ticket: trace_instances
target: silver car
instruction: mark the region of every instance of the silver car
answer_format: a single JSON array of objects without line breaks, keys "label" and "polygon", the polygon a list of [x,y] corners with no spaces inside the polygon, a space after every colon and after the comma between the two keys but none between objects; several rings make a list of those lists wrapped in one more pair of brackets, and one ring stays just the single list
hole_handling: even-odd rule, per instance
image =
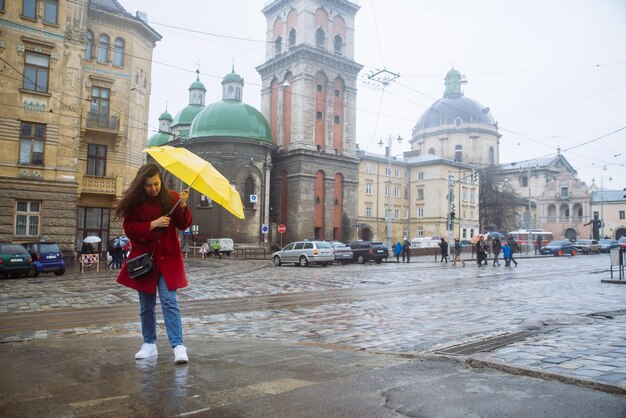
[{"label": "silver car", "polygon": [[275,266],[279,266],[284,263],[293,263],[298,266],[307,266],[310,264],[318,264],[326,266],[335,260],[333,248],[329,242],[323,241],[311,241],[306,240],[293,242],[289,244],[281,250],[276,251],[272,255],[272,259]]}]

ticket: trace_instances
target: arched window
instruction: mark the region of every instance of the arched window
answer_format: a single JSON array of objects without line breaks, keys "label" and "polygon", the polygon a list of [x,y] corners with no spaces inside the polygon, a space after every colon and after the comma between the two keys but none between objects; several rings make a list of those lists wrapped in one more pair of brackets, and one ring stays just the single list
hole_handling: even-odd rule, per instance
[{"label": "arched window", "polygon": [[435,154],[435,150],[434,148],[430,148],[428,152],[430,156],[431,155],[437,155]]},{"label": "arched window", "polygon": [[489,151],[488,157],[488,161],[489,165],[494,165],[495,163],[495,152],[493,147],[490,147],[488,153]]},{"label": "arched window", "polygon": [[325,47],[325,33],[323,29],[319,27],[316,31],[316,47],[324,49]]},{"label": "arched window", "polygon": [[109,38],[106,34],[102,34],[99,38],[98,49],[98,62],[103,63],[107,63],[108,61],[109,47]]},{"label": "arched window", "polygon": [[292,28],[289,33],[289,46],[290,48],[295,46],[296,42],[296,32],[295,28]]},{"label": "arched window", "polygon": [[280,54],[282,51],[282,37],[280,36],[278,36],[275,41],[275,54]]},{"label": "arched window", "polygon": [[464,161],[463,160],[462,147],[462,145],[456,145],[455,148],[455,161],[460,162]]},{"label": "arched window", "polygon": [[340,35],[336,35],[334,38],[334,53],[339,55],[342,54],[343,42],[343,40],[341,36]]},{"label": "arched window", "polygon": [[244,186],[244,206],[247,208],[254,208],[254,204],[255,203],[251,202],[250,196],[254,194],[255,184],[254,179],[250,176],[245,179]]},{"label": "arched window", "polygon": [[85,58],[88,60],[92,60],[94,56],[94,35],[92,31],[88,30],[87,32],[86,39],[86,47]]},{"label": "arched window", "polygon": [[114,46],[113,63],[117,66],[123,66],[124,64],[124,55],[125,41],[121,38],[117,38],[115,41]]}]

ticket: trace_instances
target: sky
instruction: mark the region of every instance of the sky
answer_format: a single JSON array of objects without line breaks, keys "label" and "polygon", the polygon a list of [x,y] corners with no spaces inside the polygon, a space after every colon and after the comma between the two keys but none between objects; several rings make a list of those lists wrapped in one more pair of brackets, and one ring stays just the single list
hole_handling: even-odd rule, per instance
[{"label": "sky", "polygon": [[[501,135],[500,162],[504,163],[554,155],[560,150],[586,184],[617,190],[626,187],[626,0],[359,0],[355,26],[355,61],[364,66],[358,78],[356,139],[360,149],[383,153],[376,143],[399,135],[405,140],[392,148],[393,155],[408,150],[412,130],[422,113],[444,94],[444,75],[453,67],[466,77],[467,83],[463,85],[464,95],[490,108]],[[149,24],[164,37],[154,49],[150,111],[149,136],[158,130],[158,117],[166,108],[173,115],[188,104],[188,87],[195,79],[196,68],[207,89],[206,104],[221,100],[221,79],[234,68],[245,80],[243,102],[260,109],[261,78],[254,68],[265,61],[267,24],[262,9],[268,0],[240,0],[218,1],[178,0],[174,3],[151,0],[118,0],[130,13],[140,10],[147,13]],[[399,74],[386,88],[367,77],[382,69]]]}]

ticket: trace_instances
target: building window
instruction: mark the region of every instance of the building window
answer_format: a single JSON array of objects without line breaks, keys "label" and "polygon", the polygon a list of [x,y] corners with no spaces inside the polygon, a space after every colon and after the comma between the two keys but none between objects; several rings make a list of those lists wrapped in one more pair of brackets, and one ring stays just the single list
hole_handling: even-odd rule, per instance
[{"label": "building window", "polygon": [[316,47],[319,48],[324,49],[325,47],[325,33],[323,29],[319,27],[316,31],[315,37],[316,41]]},{"label": "building window", "polygon": [[106,174],[107,147],[104,145],[92,144],[88,144],[87,165],[87,175],[93,176],[104,177]]},{"label": "building window", "polygon": [[394,187],[394,196],[395,198],[399,198],[400,196],[400,191],[399,187],[395,186],[397,187]]},{"label": "building window", "polygon": [[335,97],[340,97],[341,95],[341,91],[336,89],[335,88],[334,93]]},{"label": "building window", "polygon": [[528,178],[527,176],[523,176],[521,179],[521,186],[524,187],[528,187]]},{"label": "building window", "polygon": [[561,189],[561,196],[563,197],[567,197],[569,196],[568,187],[566,186],[562,186]]},{"label": "building window", "polygon": [[417,191],[417,200],[423,200],[424,198],[424,189],[420,188],[418,188]]},{"label": "building window", "polygon": [[372,167],[370,163],[367,163],[366,166],[366,173],[372,173]]},{"label": "building window", "polygon": [[397,168],[395,168],[394,171],[394,176],[397,178],[401,177],[400,176],[400,170]]},{"label": "building window", "polygon": [[317,84],[316,87],[317,92],[323,92],[323,85],[319,84]]},{"label": "building window", "polygon": [[41,92],[48,92],[48,86],[49,64],[50,57],[47,55],[26,51],[25,56],[25,61],[24,80],[23,87],[25,90]]},{"label": "building window", "polygon": [[296,32],[295,28],[292,28],[289,33],[289,46],[290,48],[295,46],[296,42]]},{"label": "building window", "polygon": [[371,217],[372,215],[372,207],[370,206],[366,206],[365,211],[366,217]]},{"label": "building window", "polygon": [[417,175],[417,179],[420,180],[424,180],[424,172],[418,172]]},{"label": "building window", "polygon": [[495,163],[495,152],[493,147],[490,147],[488,153],[488,159],[489,165],[494,165]]},{"label": "building window", "polygon": [[92,31],[88,30],[87,32],[86,47],[85,58],[88,60],[92,60],[94,56],[94,35]]},{"label": "building window", "polygon": [[428,152],[430,156],[431,155],[435,155],[435,150],[434,148],[430,148]]},{"label": "building window", "polygon": [[15,228],[15,236],[39,236],[40,214],[41,206],[40,202],[32,201],[16,201]]},{"label": "building window", "polygon": [[418,208],[417,211],[417,217],[419,218],[423,218],[424,216],[424,208]]},{"label": "building window", "polygon": [[0,0],[0,11],[4,11],[5,7],[5,3],[4,0]]},{"label": "building window", "polygon": [[103,63],[107,63],[108,61],[109,49],[109,37],[105,34],[101,34],[99,38],[98,47],[98,62]]},{"label": "building window", "polygon": [[254,202],[252,202],[250,196],[254,195],[255,188],[255,184],[254,179],[250,176],[249,176],[245,179],[244,186],[244,206],[247,208],[254,208]]},{"label": "building window", "polygon": [[282,51],[282,37],[280,36],[278,36],[274,42],[275,50],[275,54],[277,55],[281,53]]},{"label": "building window", "polygon": [[463,160],[462,147],[462,145],[456,145],[455,148],[455,161],[460,162],[464,161]]},{"label": "building window", "polygon": [[407,186],[404,190],[404,199],[409,199],[409,190]]},{"label": "building window", "polygon": [[28,18],[32,19],[36,19],[36,12],[37,0],[23,0],[22,16]]},{"label": "building window", "polygon": [[365,193],[368,195],[371,195],[372,193],[372,183],[366,183],[365,189]]},{"label": "building window", "polygon": [[462,238],[465,238],[463,239],[467,238],[467,230],[468,229],[464,228],[462,230]]},{"label": "building window", "polygon": [[340,35],[336,35],[334,38],[334,53],[337,54],[342,54],[343,40]]},{"label": "building window", "polygon": [[113,63],[117,66],[123,66],[124,64],[124,53],[125,43],[124,39],[120,38],[117,38],[114,43]]},{"label": "building window", "polygon": [[388,177],[392,176],[391,175],[391,169],[388,167],[386,167],[385,171],[385,175]]},{"label": "building window", "polygon": [[470,193],[470,202],[475,202],[476,198],[475,193]]},{"label": "building window", "polygon": [[58,0],[45,0],[44,22],[52,24],[57,24],[58,8]]},{"label": "building window", "polygon": [[385,197],[389,197],[390,195],[390,186],[391,185],[387,184],[385,186]]},{"label": "building window", "polygon": [[339,124],[340,122],[340,116],[335,115],[334,118],[334,123]]},{"label": "building window", "polygon": [[107,121],[109,114],[109,110],[110,90],[106,88],[98,87],[92,87],[91,110],[91,116],[99,120]]},{"label": "building window", "polygon": [[102,243],[106,244],[109,240],[109,227],[110,209],[108,208],[92,207],[77,207],[78,212],[77,233],[75,244],[77,250],[81,248],[84,237],[92,235],[98,236],[103,240],[99,243],[95,251],[100,252]]},{"label": "building window", "polygon": [[20,132],[20,149],[19,164],[28,165],[43,165],[44,150],[44,146],[46,130],[46,125],[26,122],[22,122]]},{"label": "building window", "polygon": [[622,220],[626,219],[626,211],[622,210],[620,211],[619,212],[619,219]]},{"label": "building window", "polygon": [[319,121],[320,120],[324,117],[323,116],[322,112],[318,111],[316,113],[316,117]]},{"label": "building window", "polygon": [[463,191],[462,195],[462,199],[463,201],[467,201],[467,192],[465,191]]},{"label": "building window", "polygon": [[399,209],[395,208],[397,209],[394,209],[394,219],[399,219]]},{"label": "building window", "polygon": [[418,228],[417,226],[417,237],[423,237],[424,235],[424,228],[423,226],[419,226]]}]

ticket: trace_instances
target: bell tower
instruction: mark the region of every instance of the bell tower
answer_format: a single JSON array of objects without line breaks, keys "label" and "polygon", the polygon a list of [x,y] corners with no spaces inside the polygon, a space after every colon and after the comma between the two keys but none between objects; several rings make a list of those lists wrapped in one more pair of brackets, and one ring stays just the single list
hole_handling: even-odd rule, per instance
[{"label": "bell tower", "polygon": [[348,0],[276,0],[268,3],[263,10],[267,23],[266,38],[267,42],[266,61],[256,68],[262,79],[262,111],[270,124],[272,138],[278,149],[273,178],[270,214],[272,223],[287,225],[288,240],[305,238],[345,240],[342,224],[345,213],[350,220],[356,220],[356,197],[358,182],[358,161],[356,153],[356,80],[362,66],[354,61],[354,17],[360,6]]}]

